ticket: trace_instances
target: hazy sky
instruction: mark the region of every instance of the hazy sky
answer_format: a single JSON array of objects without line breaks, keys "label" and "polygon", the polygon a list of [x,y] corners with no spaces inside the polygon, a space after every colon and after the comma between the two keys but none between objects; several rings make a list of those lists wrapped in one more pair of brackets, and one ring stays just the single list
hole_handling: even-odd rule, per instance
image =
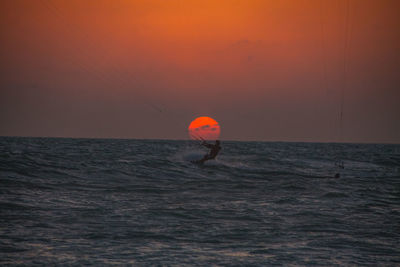
[{"label": "hazy sky", "polygon": [[[225,0],[142,0],[84,0],[0,0],[0,135],[11,136],[95,137],[136,138],[188,139],[187,128],[192,120],[200,116],[210,116],[220,123],[222,140],[309,141],[378,142],[400,143],[400,1],[396,0]],[[342,128],[339,121],[341,103],[343,103]]]}]

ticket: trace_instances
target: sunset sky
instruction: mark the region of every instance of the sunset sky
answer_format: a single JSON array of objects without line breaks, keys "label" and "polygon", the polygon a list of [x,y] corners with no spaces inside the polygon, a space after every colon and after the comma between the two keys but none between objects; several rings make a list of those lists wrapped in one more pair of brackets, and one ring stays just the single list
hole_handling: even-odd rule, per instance
[{"label": "sunset sky", "polygon": [[[0,136],[15,136],[178,139],[188,139],[188,126],[196,117],[210,116],[219,122],[222,140],[300,141],[313,142],[355,142],[400,143],[400,0],[216,0],[84,0],[1,0],[0,5]],[[342,128],[339,121],[341,103],[343,107]]]}]

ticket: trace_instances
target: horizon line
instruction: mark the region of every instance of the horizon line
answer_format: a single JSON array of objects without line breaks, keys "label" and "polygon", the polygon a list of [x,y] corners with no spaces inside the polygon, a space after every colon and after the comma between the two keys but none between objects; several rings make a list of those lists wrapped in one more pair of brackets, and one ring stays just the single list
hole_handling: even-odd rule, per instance
[{"label": "horizon line", "polygon": [[[109,139],[114,140],[135,140],[152,141],[150,140],[157,141],[189,141],[200,142],[197,140],[193,140],[189,138],[187,139],[179,139],[157,138],[140,138],[118,137],[77,137],[55,136],[27,136],[17,135],[19,136],[0,135],[0,138],[34,138],[69,139],[94,139],[105,140]],[[400,143],[380,142],[359,142],[339,141],[341,142],[335,141],[305,141],[271,140],[244,140],[222,139],[218,139],[224,142],[254,142],[277,143],[310,143],[333,144],[355,144],[378,145],[400,145]]]}]

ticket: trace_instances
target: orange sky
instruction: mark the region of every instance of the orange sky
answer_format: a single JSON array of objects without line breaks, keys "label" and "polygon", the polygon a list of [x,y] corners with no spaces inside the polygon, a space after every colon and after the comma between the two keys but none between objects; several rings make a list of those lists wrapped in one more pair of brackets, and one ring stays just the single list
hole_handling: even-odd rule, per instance
[{"label": "orange sky", "polygon": [[[378,142],[400,142],[399,104],[400,36],[400,2],[395,0],[283,0],[203,1],[174,0],[143,1],[113,0],[80,1],[76,0],[2,0],[0,4],[0,54],[1,60],[0,135],[37,136],[154,138],[186,139],[188,124],[198,116],[211,116],[220,123],[223,134],[222,139],[249,140],[316,141]],[[338,129],[338,117],[342,89],[344,93],[342,134]],[[345,47],[346,24],[348,43]],[[346,79],[342,76],[346,64]]]}]

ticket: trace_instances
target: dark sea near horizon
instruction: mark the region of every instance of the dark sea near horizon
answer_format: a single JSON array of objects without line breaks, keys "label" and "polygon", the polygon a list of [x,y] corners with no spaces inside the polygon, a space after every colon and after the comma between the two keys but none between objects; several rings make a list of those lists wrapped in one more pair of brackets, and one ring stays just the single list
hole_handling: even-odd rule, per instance
[{"label": "dark sea near horizon", "polygon": [[[400,266],[400,145],[257,142],[222,142],[222,151],[218,158],[203,165],[194,164],[189,161],[205,153],[196,143],[189,141],[43,138],[24,138],[0,137],[0,265],[42,266],[63,265],[209,266]],[[337,155],[344,162],[344,169],[334,166]],[[332,178],[337,171],[341,173],[341,178]]]}]

